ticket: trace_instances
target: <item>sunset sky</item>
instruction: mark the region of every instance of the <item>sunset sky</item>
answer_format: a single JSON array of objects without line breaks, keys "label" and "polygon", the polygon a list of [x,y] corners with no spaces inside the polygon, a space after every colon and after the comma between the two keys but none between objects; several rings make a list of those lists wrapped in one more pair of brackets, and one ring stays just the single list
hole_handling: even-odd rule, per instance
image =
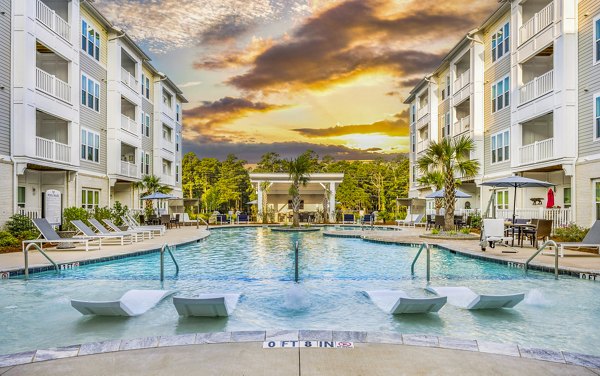
[{"label": "sunset sky", "polygon": [[441,0],[97,0],[96,5],[116,24],[128,32],[152,57],[155,66],[169,75],[191,102],[184,107],[184,151],[194,151],[201,157],[223,158],[231,152],[253,163],[265,152],[274,151],[285,157],[292,157],[310,148],[322,155],[330,155],[338,159],[372,159],[382,154],[391,155],[408,151],[407,107],[402,102],[414,84],[438,65],[446,52],[468,31],[478,25],[498,4],[496,0],[445,1]]}]

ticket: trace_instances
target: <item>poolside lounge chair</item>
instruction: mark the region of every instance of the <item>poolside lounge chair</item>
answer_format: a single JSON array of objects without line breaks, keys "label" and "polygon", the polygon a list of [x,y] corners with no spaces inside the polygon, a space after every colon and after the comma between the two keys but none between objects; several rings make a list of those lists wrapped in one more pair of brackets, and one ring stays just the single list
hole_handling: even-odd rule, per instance
[{"label": "poolside lounge chair", "polygon": [[[565,257],[564,250],[566,248],[571,250],[586,249],[597,249],[600,255],[600,220],[596,220],[592,227],[589,230],[584,238],[581,242],[567,242],[557,243],[559,249],[559,253],[561,257]],[[542,254],[550,254],[550,252],[542,252]],[[553,251],[551,254],[554,255]]]},{"label": "poolside lounge chair", "polygon": [[432,313],[437,312],[446,304],[447,300],[445,296],[430,298],[419,298],[409,297],[404,291],[398,290],[376,290],[372,291],[364,291],[371,300],[376,305],[384,311],[391,314],[418,313]]},{"label": "poolside lounge chair", "polygon": [[[60,237],[45,218],[34,218],[32,220],[35,226],[38,230],[42,238],[26,240],[22,241],[22,246],[23,252],[27,245],[33,243],[39,244],[40,246],[45,243],[81,243],[85,246],[85,251],[89,251],[89,243],[93,240],[87,237],[63,238]],[[101,241],[98,246],[99,250],[101,246]]]},{"label": "poolside lounge chair", "polygon": [[342,224],[353,224],[355,223],[355,219],[354,214],[343,214],[343,217]]},{"label": "poolside lounge chair", "polygon": [[371,225],[371,227],[374,223],[374,218],[373,214],[365,214],[361,219],[361,225]]},{"label": "poolside lounge chair", "polygon": [[439,296],[444,296],[448,298],[448,303],[458,307],[470,310],[487,309],[512,308],[522,301],[524,298],[525,294],[523,293],[504,295],[480,295],[466,287],[441,287],[427,286],[426,290],[434,293]]},{"label": "poolside lounge chair", "polygon": [[230,222],[230,220],[228,219],[226,214],[217,214],[216,217],[216,223],[221,224],[229,224]]},{"label": "poolside lounge chair", "polygon": [[239,224],[243,222],[244,223],[248,224],[249,222],[249,218],[248,214],[243,213],[239,213],[237,217],[237,223]]},{"label": "poolside lounge chair", "polygon": [[140,225],[140,224],[136,222],[134,218],[128,215],[125,215],[121,217],[125,224],[126,223],[131,229],[140,230],[147,230],[151,231],[156,235],[162,236],[166,230],[164,226],[158,225]]},{"label": "poolside lounge chair", "polygon": [[228,317],[235,309],[241,294],[202,294],[195,297],[173,297],[173,303],[178,313],[182,316],[218,317]]},{"label": "poolside lounge chair", "polygon": [[111,301],[91,301],[71,300],[71,306],[84,315],[117,316],[137,316],[146,312],[158,304],[162,300],[173,293],[173,291],[165,290],[128,290],[119,300]]},{"label": "poolside lounge chair", "polygon": [[409,225],[413,223],[416,216],[415,214],[407,214],[404,219],[396,219],[395,221],[397,226],[404,226]]},{"label": "poolside lounge chair", "polygon": [[[97,230],[99,234],[104,235],[122,235],[128,237],[130,237],[131,242],[137,242],[139,233],[125,232],[119,230],[117,231],[111,231],[107,229],[104,225],[96,219],[92,218],[88,220],[91,225]],[[142,236],[142,241],[143,239],[143,234]]]},{"label": "poolside lounge chair", "polygon": [[504,246],[504,242],[512,241],[514,238],[510,236],[506,236],[504,230],[504,219],[484,219],[481,234],[481,238],[480,245],[482,251],[485,251],[487,243],[491,248],[495,248],[496,243],[503,244]]},{"label": "poolside lounge chair", "polygon": [[[149,239],[153,238],[153,232],[150,230],[141,230],[130,229],[125,231],[126,233],[137,234],[141,234],[142,236],[142,240],[146,238],[146,237]],[[108,219],[103,219],[104,223],[113,230],[117,232],[121,231],[119,227],[115,225],[113,221]]]},{"label": "poolside lounge chair", "polygon": [[126,236],[132,244],[132,238],[130,235],[116,234],[97,234],[82,221],[80,220],[72,220],[71,222],[84,237],[94,239],[98,239],[102,244],[102,240],[107,239],[119,240],[122,246],[124,244]]}]

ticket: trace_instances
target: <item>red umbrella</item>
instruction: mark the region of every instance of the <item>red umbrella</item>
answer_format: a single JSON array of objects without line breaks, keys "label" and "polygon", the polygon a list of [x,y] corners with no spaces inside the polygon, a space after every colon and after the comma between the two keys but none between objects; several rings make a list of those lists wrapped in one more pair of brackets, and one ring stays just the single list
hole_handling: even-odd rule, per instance
[{"label": "red umbrella", "polygon": [[552,188],[550,188],[547,193],[547,201],[546,208],[553,208],[555,203],[554,196],[554,192]]}]

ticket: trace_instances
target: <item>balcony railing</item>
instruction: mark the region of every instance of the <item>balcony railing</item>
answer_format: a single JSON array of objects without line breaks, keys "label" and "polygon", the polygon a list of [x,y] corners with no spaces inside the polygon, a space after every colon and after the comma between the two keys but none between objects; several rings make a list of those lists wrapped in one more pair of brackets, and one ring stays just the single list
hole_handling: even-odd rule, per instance
[{"label": "balcony railing", "polygon": [[521,26],[519,30],[520,34],[520,44],[522,44],[550,25],[554,22],[554,3],[552,2],[537,13],[530,19]]},{"label": "balcony railing", "polygon": [[36,19],[53,31],[62,38],[66,41],[70,43],[71,28],[68,22],[55,13],[55,11],[50,8],[46,5],[40,0],[36,0]]},{"label": "balcony railing", "polygon": [[416,149],[417,153],[420,153],[426,150],[429,146],[430,141],[428,139],[426,140],[418,141]]},{"label": "balcony railing", "polygon": [[56,162],[71,163],[71,146],[58,142],[40,137],[36,137],[36,157],[43,159],[52,161]]},{"label": "balcony railing", "polygon": [[453,135],[456,136],[461,134],[470,130],[470,115],[467,115],[458,121],[454,123]]},{"label": "balcony railing", "polygon": [[420,119],[425,116],[429,113],[429,106],[430,105],[426,104],[425,105],[417,110],[417,119]]},{"label": "balcony railing", "polygon": [[[552,226],[553,230],[560,227],[565,227],[572,223],[573,220],[571,208],[550,208],[541,207],[537,208],[516,208],[516,219],[545,219],[553,221]],[[496,218],[512,218],[513,211],[511,207],[510,209],[496,209]]]},{"label": "balcony railing", "polygon": [[139,178],[140,176],[140,169],[138,165],[137,164],[125,161],[121,161],[120,164],[120,174],[124,176],[135,178]]},{"label": "balcony railing", "polygon": [[138,124],[132,119],[122,114],[121,119],[121,128],[129,132],[137,135],[140,131],[139,127],[138,129]]},{"label": "balcony railing", "polygon": [[61,80],[39,68],[36,68],[36,88],[39,90],[70,104],[71,102],[71,86],[67,83]]},{"label": "balcony railing", "polygon": [[519,148],[520,158],[520,164],[526,164],[535,163],[539,162],[553,158],[554,154],[553,149],[553,137],[545,140],[535,142],[531,144],[525,145]]},{"label": "balcony railing", "polygon": [[520,104],[526,103],[544,95],[554,90],[553,75],[553,70],[552,70],[538,77],[537,77],[525,84],[519,88],[519,92]]},{"label": "balcony railing", "polygon": [[121,73],[121,81],[132,89],[137,92],[138,88],[138,81],[133,74],[132,74],[124,68],[122,68]]},{"label": "balcony railing", "polygon": [[467,70],[460,74],[454,82],[454,91],[455,93],[470,83],[470,69],[467,69]]}]

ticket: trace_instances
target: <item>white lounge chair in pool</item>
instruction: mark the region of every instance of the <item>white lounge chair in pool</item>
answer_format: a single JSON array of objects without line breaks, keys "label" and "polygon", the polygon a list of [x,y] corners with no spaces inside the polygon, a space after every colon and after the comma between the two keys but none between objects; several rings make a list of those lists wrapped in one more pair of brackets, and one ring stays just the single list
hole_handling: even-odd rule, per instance
[{"label": "white lounge chair in pool", "polygon": [[235,309],[241,294],[201,294],[195,297],[173,297],[173,303],[178,313],[182,316],[218,317],[228,317]]},{"label": "white lounge chair in pool", "polygon": [[448,303],[449,303],[458,307],[470,310],[485,309],[512,308],[522,301],[524,298],[525,294],[523,293],[504,295],[480,295],[466,287],[441,287],[427,286],[426,290],[434,293],[439,296],[444,296],[448,298]]},{"label": "white lounge chair in pool", "polygon": [[165,290],[129,290],[119,300],[111,301],[91,301],[71,300],[71,306],[84,315],[117,316],[139,316],[155,306],[163,299],[173,293],[173,291]]},{"label": "white lounge chair in pool", "polygon": [[391,314],[420,313],[432,313],[437,312],[446,304],[447,300],[446,296],[429,298],[421,298],[409,297],[404,291],[398,290],[375,290],[371,291],[365,291],[365,294],[370,298],[372,302],[384,311]]}]

